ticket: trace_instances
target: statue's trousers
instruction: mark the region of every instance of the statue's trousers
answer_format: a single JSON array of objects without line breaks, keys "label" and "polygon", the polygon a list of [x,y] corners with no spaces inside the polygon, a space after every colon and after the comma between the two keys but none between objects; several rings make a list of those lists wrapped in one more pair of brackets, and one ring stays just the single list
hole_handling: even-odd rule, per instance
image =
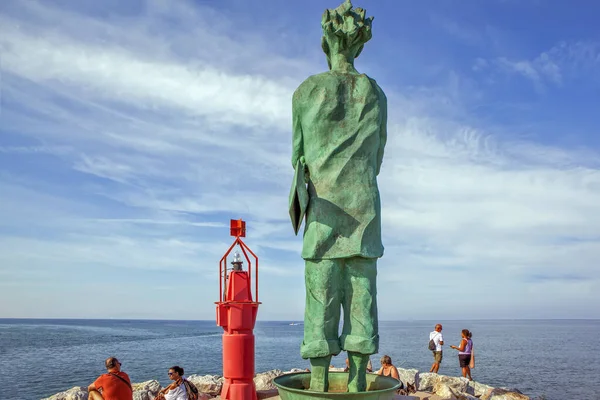
[{"label": "statue's trousers", "polygon": [[[304,359],[336,355],[342,350],[368,355],[377,353],[379,343],[376,292],[377,258],[352,257],[335,259],[305,260],[306,305],[304,323],[304,340],[301,347],[301,355]],[[339,335],[340,307],[344,310],[343,327],[341,336]]]}]

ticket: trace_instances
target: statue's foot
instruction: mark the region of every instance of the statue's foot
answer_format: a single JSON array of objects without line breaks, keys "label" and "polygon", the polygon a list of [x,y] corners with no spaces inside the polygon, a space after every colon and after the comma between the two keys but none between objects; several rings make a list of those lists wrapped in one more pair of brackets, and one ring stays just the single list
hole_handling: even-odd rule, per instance
[{"label": "statue's foot", "polygon": [[369,358],[369,355],[364,355],[359,353],[353,352],[348,352],[349,364],[348,392],[361,392],[366,391],[366,370]]},{"label": "statue's foot", "polygon": [[328,375],[331,358],[331,356],[326,356],[328,357],[310,358],[311,368],[311,375],[310,386],[309,390],[315,391],[326,392],[328,391],[329,382],[328,381]]}]

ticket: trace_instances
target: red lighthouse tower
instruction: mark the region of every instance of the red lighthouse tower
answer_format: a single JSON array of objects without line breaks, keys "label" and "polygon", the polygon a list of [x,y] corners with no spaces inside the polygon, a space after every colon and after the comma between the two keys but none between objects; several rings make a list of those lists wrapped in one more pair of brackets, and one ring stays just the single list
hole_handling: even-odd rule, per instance
[{"label": "red lighthouse tower", "polygon": [[[256,400],[257,396],[253,380],[255,371],[255,343],[253,329],[255,325],[259,303],[258,298],[258,258],[241,239],[245,234],[245,221],[239,220],[231,220],[231,235],[236,238],[220,261],[220,277],[219,300],[216,304],[216,319],[217,325],[223,327],[223,373],[224,381],[221,393],[221,400]],[[247,263],[247,271],[243,271],[243,262],[239,252],[236,252],[231,263],[233,268],[228,273],[227,258],[236,246],[240,249]],[[254,289],[255,301],[252,295],[252,264],[249,254],[254,258]]]}]

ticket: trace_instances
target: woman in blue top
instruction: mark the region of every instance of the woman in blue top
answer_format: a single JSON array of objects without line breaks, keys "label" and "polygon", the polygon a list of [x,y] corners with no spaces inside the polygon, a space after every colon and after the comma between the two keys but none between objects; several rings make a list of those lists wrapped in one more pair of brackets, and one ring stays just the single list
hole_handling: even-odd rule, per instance
[{"label": "woman in blue top", "polygon": [[459,356],[459,364],[462,369],[462,374],[465,379],[468,375],[469,380],[472,381],[471,372],[469,365],[471,360],[473,345],[471,338],[472,334],[469,330],[463,329],[461,332],[461,342],[459,346],[450,346],[450,347],[459,351],[458,358]]}]

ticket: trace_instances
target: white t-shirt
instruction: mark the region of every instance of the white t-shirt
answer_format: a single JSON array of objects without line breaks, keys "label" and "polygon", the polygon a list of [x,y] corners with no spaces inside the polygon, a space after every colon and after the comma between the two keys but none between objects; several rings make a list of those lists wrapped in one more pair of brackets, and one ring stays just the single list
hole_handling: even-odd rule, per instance
[{"label": "white t-shirt", "polygon": [[165,399],[168,400],[188,400],[187,392],[184,384],[183,382],[180,386],[165,393]]},{"label": "white t-shirt", "polygon": [[430,333],[430,340],[433,339],[436,346],[436,350],[434,351],[442,351],[442,345],[439,343],[443,341],[443,337],[441,333],[441,332],[434,331]]}]

